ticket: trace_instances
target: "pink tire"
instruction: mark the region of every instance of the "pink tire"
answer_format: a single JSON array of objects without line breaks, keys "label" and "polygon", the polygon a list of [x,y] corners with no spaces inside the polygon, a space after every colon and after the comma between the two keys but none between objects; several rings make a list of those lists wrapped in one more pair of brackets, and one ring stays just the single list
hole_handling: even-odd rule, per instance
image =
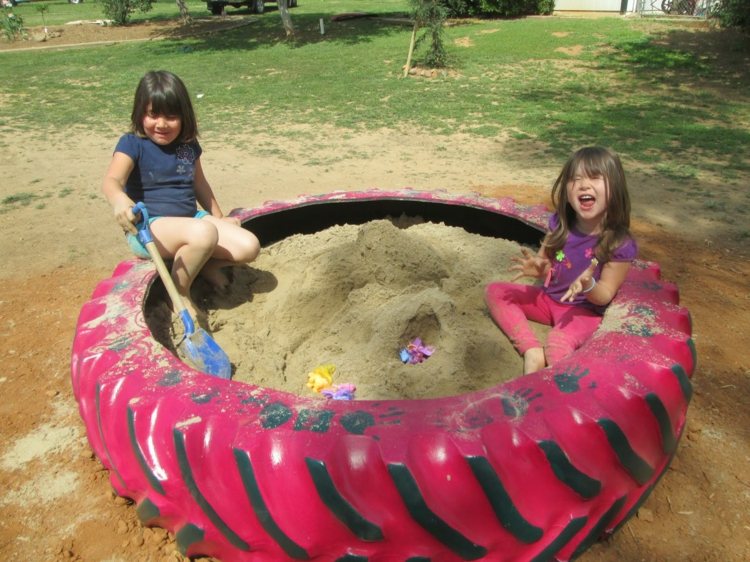
[{"label": "pink tire", "polygon": [[[619,314],[606,317],[602,328],[576,353],[556,366],[481,391],[438,399],[386,401],[326,401],[214,378],[189,368],[154,340],[143,317],[151,286],[159,281],[150,262],[131,260],[120,264],[110,278],[100,283],[80,313],[72,354],[72,384],[92,449],[108,470],[117,494],[134,499],[142,522],[174,531],[180,551],[190,556],[205,555],[224,560],[262,562],[290,560],[443,562],[469,560],[514,561],[570,560],[623,524],[642,504],[668,466],[684,428],[695,358],[689,311],[680,307],[677,287],[661,281],[658,265],[638,262],[614,301]],[[337,193],[269,204],[235,213],[265,244],[293,233],[317,231],[338,221],[361,222],[405,212],[486,234],[537,244],[548,215],[542,207],[522,207],[511,201],[411,191]]]}]

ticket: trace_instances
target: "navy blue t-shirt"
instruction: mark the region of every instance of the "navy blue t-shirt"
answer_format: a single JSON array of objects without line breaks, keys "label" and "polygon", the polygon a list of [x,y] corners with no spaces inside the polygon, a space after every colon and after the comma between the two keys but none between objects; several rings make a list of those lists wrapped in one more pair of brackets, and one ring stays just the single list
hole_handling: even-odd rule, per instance
[{"label": "navy blue t-shirt", "polygon": [[161,146],[148,139],[131,134],[121,136],[114,151],[128,155],[134,162],[135,166],[126,183],[126,194],[134,201],[144,203],[151,217],[167,216],[192,217],[198,212],[194,188],[195,164],[203,151],[197,141],[186,143],[175,142],[167,146]]}]

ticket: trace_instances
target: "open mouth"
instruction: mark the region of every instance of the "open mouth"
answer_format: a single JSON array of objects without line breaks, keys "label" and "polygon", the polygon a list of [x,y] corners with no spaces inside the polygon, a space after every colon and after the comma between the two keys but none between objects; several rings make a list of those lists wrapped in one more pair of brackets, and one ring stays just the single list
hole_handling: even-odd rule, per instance
[{"label": "open mouth", "polygon": [[588,209],[592,207],[596,201],[594,197],[590,195],[581,195],[578,199],[579,203],[583,209]]}]

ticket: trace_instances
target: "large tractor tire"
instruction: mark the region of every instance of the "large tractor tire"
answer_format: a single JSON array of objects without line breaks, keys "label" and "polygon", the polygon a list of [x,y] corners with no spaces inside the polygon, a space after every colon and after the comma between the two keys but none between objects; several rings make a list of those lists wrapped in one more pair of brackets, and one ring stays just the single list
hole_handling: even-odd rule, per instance
[{"label": "large tractor tire", "polygon": [[[180,550],[188,556],[206,555],[229,561],[274,562],[291,560],[443,562],[481,560],[494,562],[572,560],[597,540],[612,533],[637,511],[667,468],[684,428],[695,360],[689,313],[679,305],[677,287],[661,280],[657,265],[639,261],[629,274],[599,329],[581,349],[559,364],[494,387],[466,394],[429,400],[326,401],[214,378],[191,369],[155,341],[144,319],[159,280],[149,261],[122,262],[96,289],[81,311],[73,346],[72,383],[91,446],[107,470],[117,494],[134,499],[141,521],[173,531]],[[537,244],[548,215],[542,207],[521,207],[512,201],[410,191],[329,193],[234,212],[265,244],[299,232],[314,232],[339,222],[360,223],[404,212],[483,234]]]}]

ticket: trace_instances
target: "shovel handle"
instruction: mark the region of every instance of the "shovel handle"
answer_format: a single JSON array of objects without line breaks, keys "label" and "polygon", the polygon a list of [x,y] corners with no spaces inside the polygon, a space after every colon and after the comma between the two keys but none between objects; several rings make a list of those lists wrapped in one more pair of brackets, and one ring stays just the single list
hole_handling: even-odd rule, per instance
[{"label": "shovel handle", "polygon": [[148,211],[142,202],[138,202],[131,211],[137,216],[141,218],[135,223],[138,230],[138,238],[148,252],[166,289],[175,309],[175,311],[180,317],[185,328],[186,335],[192,335],[195,331],[195,324],[186,307],[182,297],[178,292],[170,273],[167,269],[162,257],[159,253],[150,231]]}]

